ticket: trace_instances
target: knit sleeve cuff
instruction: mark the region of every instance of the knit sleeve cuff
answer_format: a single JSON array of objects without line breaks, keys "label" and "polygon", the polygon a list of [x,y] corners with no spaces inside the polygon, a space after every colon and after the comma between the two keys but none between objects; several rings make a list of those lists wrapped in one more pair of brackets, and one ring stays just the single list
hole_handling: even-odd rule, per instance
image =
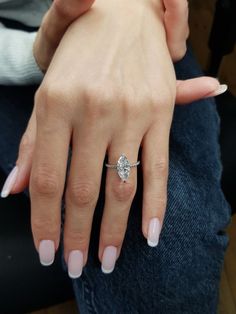
[{"label": "knit sleeve cuff", "polygon": [[0,29],[0,85],[27,85],[40,84],[42,80],[44,75],[39,68],[34,58],[33,53],[33,45],[36,36],[36,32],[30,33],[22,31],[9,29],[2,27]]},{"label": "knit sleeve cuff", "polygon": [[36,36],[37,32],[33,32],[28,34],[29,38],[29,44],[26,51],[25,50],[25,55],[24,66],[22,66],[22,83],[25,84],[40,84],[44,76],[43,72],[42,72],[37,63],[35,60],[33,53],[33,46]]}]

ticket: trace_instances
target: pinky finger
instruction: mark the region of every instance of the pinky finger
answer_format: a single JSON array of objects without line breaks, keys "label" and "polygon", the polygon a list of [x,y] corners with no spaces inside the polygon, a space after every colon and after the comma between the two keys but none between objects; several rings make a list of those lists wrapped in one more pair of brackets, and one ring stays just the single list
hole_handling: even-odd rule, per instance
[{"label": "pinky finger", "polygon": [[142,158],[144,187],[143,190],[142,230],[149,246],[153,247],[157,245],[159,241],[159,238],[165,214],[167,201],[167,190],[168,168],[168,156],[169,136],[168,123],[162,126],[157,123],[150,129],[144,138],[142,146]]},{"label": "pinky finger", "polygon": [[190,79],[183,81],[177,81],[176,103],[179,105],[182,104],[188,104],[195,101],[205,98],[214,97],[224,93],[227,89],[227,85],[223,84],[221,86],[219,82],[217,79],[209,77],[197,77],[199,78]]}]

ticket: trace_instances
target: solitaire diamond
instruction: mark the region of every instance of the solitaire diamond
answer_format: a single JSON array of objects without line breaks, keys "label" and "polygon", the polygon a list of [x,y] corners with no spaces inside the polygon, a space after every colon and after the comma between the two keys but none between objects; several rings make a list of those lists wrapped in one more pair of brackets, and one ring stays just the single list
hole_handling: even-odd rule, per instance
[{"label": "solitaire diamond", "polygon": [[122,154],[119,159],[117,163],[117,169],[119,177],[124,181],[126,181],[128,179],[130,172],[131,167],[129,162],[127,158],[124,154]]},{"label": "solitaire diamond", "polygon": [[117,164],[113,164],[105,163],[106,167],[116,169],[119,176],[124,182],[127,180],[130,174],[131,167],[135,167],[139,165],[140,163],[140,161],[138,161],[132,164],[130,163],[124,153],[119,157]]}]

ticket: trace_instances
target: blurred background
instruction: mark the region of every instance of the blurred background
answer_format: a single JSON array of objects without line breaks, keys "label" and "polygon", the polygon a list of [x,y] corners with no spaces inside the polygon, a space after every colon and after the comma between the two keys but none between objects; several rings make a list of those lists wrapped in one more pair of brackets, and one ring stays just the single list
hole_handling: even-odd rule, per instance
[{"label": "blurred background", "polygon": [[[221,117],[221,134],[220,138],[222,155],[223,167],[224,167],[222,181],[222,186],[226,196],[232,208],[232,221],[227,231],[229,235],[230,239],[229,245],[226,253],[224,266],[222,274],[220,293],[219,314],[236,314],[236,217],[234,213],[236,209],[236,192],[235,188],[236,162],[236,151],[235,147],[236,143],[236,47],[235,43],[236,37],[236,5],[235,0],[221,1],[203,0],[190,0],[190,31],[191,29],[190,41],[195,55],[205,72],[218,77],[221,83],[229,85],[229,91],[224,95],[217,98],[218,111]],[[223,58],[223,54],[227,54]]]}]

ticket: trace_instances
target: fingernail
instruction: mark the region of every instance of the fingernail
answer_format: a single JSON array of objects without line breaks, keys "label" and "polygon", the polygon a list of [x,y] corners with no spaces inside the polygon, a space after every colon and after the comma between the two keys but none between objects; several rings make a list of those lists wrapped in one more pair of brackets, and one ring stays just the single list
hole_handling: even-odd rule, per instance
[{"label": "fingernail", "polygon": [[160,233],[161,231],[161,224],[159,219],[157,218],[152,218],[149,223],[148,234],[147,242],[150,247],[154,247],[158,245]]},{"label": "fingernail", "polygon": [[74,250],[70,252],[68,260],[68,274],[70,278],[74,279],[80,277],[82,273],[83,269],[83,253],[79,250]]},{"label": "fingernail", "polygon": [[39,245],[39,253],[40,263],[44,266],[48,266],[52,264],[54,260],[55,256],[55,246],[54,241],[50,240],[42,240]]},{"label": "fingernail", "polygon": [[213,97],[218,96],[226,92],[228,88],[229,87],[225,84],[220,85],[217,89],[217,90],[212,93],[206,96],[209,97]]},{"label": "fingernail", "polygon": [[10,173],[7,178],[5,182],[1,192],[1,196],[2,198],[6,198],[10,193],[16,181],[18,173],[18,169],[19,170],[18,166],[15,166]]},{"label": "fingernail", "polygon": [[107,246],[104,250],[102,258],[102,263],[101,268],[103,273],[107,274],[111,273],[114,269],[116,261],[117,255],[117,248],[113,246]]}]

